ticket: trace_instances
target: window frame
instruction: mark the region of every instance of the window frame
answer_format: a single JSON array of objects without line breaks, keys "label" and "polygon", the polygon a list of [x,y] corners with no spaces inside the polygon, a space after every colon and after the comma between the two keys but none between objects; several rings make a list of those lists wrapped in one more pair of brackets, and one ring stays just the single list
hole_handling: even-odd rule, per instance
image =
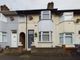
[{"label": "window frame", "polygon": [[[63,35],[59,37],[60,43],[61,44],[73,44],[73,33],[68,33],[72,35],[67,35],[67,33],[61,33],[58,35],[62,35],[61,34]],[[71,39],[69,43],[66,42],[66,37],[71,37]],[[62,41],[61,43],[61,39],[62,37]]]},{"label": "window frame", "polygon": [[[42,20],[51,20],[52,19],[51,15],[52,17],[51,11],[47,10],[48,11],[41,11],[40,18]],[[44,16],[45,16],[48,15],[48,18],[44,18]],[[49,13],[44,13],[47,12]]]},{"label": "window frame", "polygon": [[[43,31],[39,32],[39,42],[52,42],[52,32],[50,31],[49,31]],[[46,41],[43,40],[43,34],[46,32],[49,34],[48,37],[49,39]],[[45,36],[46,36],[46,35],[45,34]]]},{"label": "window frame", "polygon": [[45,37],[49,38],[46,40],[49,41],[50,35],[49,37],[49,32],[43,32],[42,37],[43,41],[47,39]]},{"label": "window frame", "polygon": [[2,32],[0,32],[0,42],[2,42]]},{"label": "window frame", "polygon": [[[2,42],[7,42],[7,33],[6,32],[2,32]],[[4,38],[3,37],[5,37],[5,41]]]},{"label": "window frame", "polygon": [[[5,32],[0,32],[1,33],[1,37],[0,40],[1,38],[0,42],[2,43],[3,42],[7,42],[7,33]],[[3,40],[5,36],[6,40]]]},{"label": "window frame", "polygon": [[73,19],[74,13],[72,12],[64,12],[61,18],[63,22],[64,21],[72,21]]}]

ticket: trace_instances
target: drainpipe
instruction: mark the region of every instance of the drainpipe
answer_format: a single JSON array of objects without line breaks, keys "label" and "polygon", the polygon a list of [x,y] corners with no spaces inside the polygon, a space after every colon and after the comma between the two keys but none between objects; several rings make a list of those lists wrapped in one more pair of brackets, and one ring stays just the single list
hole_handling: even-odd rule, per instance
[{"label": "drainpipe", "polygon": [[27,51],[27,39],[28,41],[27,32],[27,15],[26,18],[26,29],[25,40],[25,48]]}]

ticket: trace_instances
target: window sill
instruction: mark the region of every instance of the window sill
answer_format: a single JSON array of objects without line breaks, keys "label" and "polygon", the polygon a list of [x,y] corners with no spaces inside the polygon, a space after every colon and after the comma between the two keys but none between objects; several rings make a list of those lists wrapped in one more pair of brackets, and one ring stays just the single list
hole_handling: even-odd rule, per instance
[{"label": "window sill", "polygon": [[54,43],[51,41],[40,41],[37,43]]}]

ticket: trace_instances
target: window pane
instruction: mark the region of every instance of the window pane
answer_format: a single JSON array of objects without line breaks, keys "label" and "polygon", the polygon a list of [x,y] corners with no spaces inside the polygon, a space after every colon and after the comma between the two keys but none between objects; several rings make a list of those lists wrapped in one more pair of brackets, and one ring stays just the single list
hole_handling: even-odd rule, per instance
[{"label": "window pane", "polygon": [[3,42],[7,42],[6,35],[3,35],[2,38]]},{"label": "window pane", "polygon": [[63,37],[60,37],[60,44],[63,44]]},{"label": "window pane", "polygon": [[61,33],[60,34],[60,44],[61,44],[65,43],[63,42],[64,38],[63,40],[64,36],[63,35],[65,34]]},{"label": "window pane", "polygon": [[43,41],[49,41],[49,32],[43,32],[42,39],[43,37]]},{"label": "window pane", "polygon": [[43,41],[49,41],[49,35],[43,35]]},{"label": "window pane", "polygon": [[63,14],[64,20],[72,20],[73,16],[73,12],[64,12]]},{"label": "window pane", "polygon": [[43,14],[49,14],[49,11],[43,11],[42,10]]},{"label": "window pane", "polygon": [[2,35],[2,40],[3,42],[7,42],[6,33],[7,32],[3,32]]},{"label": "window pane", "polygon": [[71,16],[67,15],[69,16],[64,16],[64,20],[72,20],[72,16]]},{"label": "window pane", "polygon": [[70,36],[66,36],[65,39],[65,43],[68,44],[72,44],[72,37]]},{"label": "window pane", "polygon": [[72,35],[72,33],[67,33],[64,35]]},{"label": "window pane", "polygon": [[65,36],[65,43],[68,44],[72,44],[72,33],[66,33]]},{"label": "window pane", "polygon": [[2,32],[0,32],[0,42],[2,42]]},{"label": "window pane", "polygon": [[43,35],[49,35],[49,32],[43,32]]},{"label": "window pane", "polygon": [[43,19],[49,19],[49,14],[43,14]]},{"label": "window pane", "polygon": [[52,19],[51,18],[51,12],[49,11],[41,11],[41,19],[46,20]]},{"label": "window pane", "polygon": [[60,37],[63,37],[64,34],[62,33],[60,33]]}]

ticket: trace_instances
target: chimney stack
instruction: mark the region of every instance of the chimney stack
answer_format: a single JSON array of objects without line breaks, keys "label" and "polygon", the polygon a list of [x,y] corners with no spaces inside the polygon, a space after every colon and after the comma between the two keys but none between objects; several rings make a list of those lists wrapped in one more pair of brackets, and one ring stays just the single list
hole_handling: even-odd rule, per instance
[{"label": "chimney stack", "polygon": [[9,8],[5,5],[1,5],[0,7],[0,11],[9,11]]},{"label": "chimney stack", "polygon": [[47,6],[47,9],[54,9],[54,3],[53,2],[49,2]]}]

